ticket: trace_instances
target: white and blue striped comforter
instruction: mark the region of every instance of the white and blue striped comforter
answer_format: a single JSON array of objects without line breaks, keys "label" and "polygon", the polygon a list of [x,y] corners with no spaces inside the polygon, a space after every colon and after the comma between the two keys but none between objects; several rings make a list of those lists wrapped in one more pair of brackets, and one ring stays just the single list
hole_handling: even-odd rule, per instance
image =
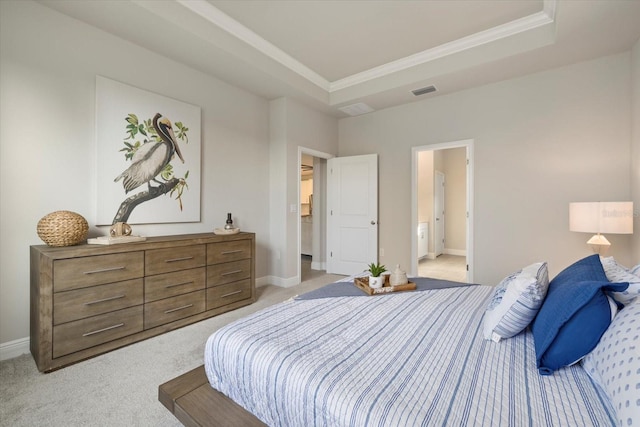
[{"label": "white and blue striped comforter", "polygon": [[445,425],[500,426],[588,426],[615,425],[613,409],[598,392],[580,365],[563,369],[550,376],[540,376],[536,369],[533,339],[529,332],[498,343],[482,339],[482,318],[492,287],[470,286],[466,287],[419,292],[411,292],[369,297],[343,297],[283,302],[221,328],[208,339],[205,352],[205,367],[211,385],[238,403],[270,426],[424,426]]}]

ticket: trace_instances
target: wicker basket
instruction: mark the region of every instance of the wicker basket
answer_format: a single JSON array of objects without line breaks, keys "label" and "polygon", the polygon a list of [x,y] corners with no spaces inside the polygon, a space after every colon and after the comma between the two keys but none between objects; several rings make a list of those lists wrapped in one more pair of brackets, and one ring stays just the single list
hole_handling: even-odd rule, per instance
[{"label": "wicker basket", "polygon": [[85,218],[75,212],[67,211],[55,211],[43,217],[37,224],[37,234],[48,246],[70,246],[78,244],[86,240],[88,232],[88,224]]}]

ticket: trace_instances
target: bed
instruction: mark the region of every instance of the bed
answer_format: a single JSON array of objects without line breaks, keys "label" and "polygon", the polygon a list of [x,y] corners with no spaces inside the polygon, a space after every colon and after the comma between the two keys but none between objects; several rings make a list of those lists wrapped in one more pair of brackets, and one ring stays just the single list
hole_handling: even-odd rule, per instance
[{"label": "bed", "polygon": [[[504,339],[487,339],[486,320],[497,294],[509,299],[498,287],[429,281],[425,279],[416,291],[370,296],[354,294],[355,287],[348,282],[332,284],[323,290],[269,307],[224,327],[212,335],[206,343],[204,369],[190,373],[199,383],[186,388],[172,383],[161,386],[161,401],[174,412],[177,399],[188,395],[189,389],[199,389],[203,397],[191,406],[200,414],[178,417],[186,425],[231,425],[232,421],[220,422],[223,413],[230,414],[225,407],[245,418],[242,425],[298,426],[403,426],[470,425],[478,426],[563,425],[600,426],[622,425],[627,420],[604,385],[593,379],[599,369],[604,371],[604,362],[592,361],[589,373],[582,363],[552,368],[550,373],[543,371],[536,343],[543,341],[528,324],[522,331]],[[540,272],[536,270],[532,280],[541,282]],[[514,287],[512,276],[504,288]],[[622,292],[628,285],[610,288]]]}]

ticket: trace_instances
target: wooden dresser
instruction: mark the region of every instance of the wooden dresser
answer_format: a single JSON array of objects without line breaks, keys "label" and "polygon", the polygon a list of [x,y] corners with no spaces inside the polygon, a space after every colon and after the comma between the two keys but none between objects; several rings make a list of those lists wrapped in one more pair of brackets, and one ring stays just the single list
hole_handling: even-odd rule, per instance
[{"label": "wooden dresser", "polygon": [[109,245],[83,245],[64,247],[30,246],[31,263],[30,348],[39,370],[47,372],[168,331],[253,303],[255,299],[255,234],[242,232],[234,235],[216,235],[212,233],[148,238],[143,242]]}]

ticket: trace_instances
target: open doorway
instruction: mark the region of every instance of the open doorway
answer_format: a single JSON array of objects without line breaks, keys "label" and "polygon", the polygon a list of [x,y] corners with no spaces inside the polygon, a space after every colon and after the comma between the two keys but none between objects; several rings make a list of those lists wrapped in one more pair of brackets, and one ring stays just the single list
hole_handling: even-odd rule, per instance
[{"label": "open doorway", "polygon": [[314,237],[313,229],[314,207],[313,201],[314,165],[314,157],[308,154],[302,153],[301,157],[300,180],[300,255],[300,269],[301,281],[305,281],[314,277],[314,272],[320,272],[312,268],[313,256],[313,245]]},{"label": "open doorway", "polygon": [[332,157],[331,155],[313,150],[299,147],[299,166],[300,174],[298,195],[299,213],[299,246],[300,262],[298,268],[300,281],[306,281],[325,274],[326,266],[326,209],[327,159]]},{"label": "open doorway", "polygon": [[415,231],[412,235],[412,275],[462,282],[472,282],[472,183],[472,139],[443,144],[415,147],[412,151],[413,160],[412,191],[412,226]]}]

